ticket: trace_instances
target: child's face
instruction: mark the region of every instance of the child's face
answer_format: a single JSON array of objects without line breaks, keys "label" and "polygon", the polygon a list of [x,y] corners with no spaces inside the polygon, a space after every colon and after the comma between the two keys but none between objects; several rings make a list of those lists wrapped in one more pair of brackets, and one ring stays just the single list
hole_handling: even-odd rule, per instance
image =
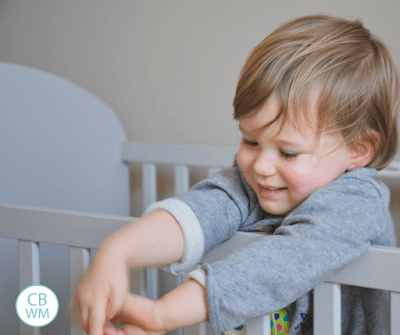
[{"label": "child's face", "polygon": [[[322,134],[319,141],[316,136],[316,124],[307,124],[301,125],[301,132],[289,122],[286,122],[282,130],[278,135],[280,124],[279,120],[268,127],[264,127],[277,116],[280,107],[276,98],[271,97],[257,113],[251,117],[239,120],[239,125],[243,138],[237,157],[238,163],[246,180],[256,194],[261,207],[268,213],[278,215],[286,215],[298,206],[313,192],[331,182],[344,173],[350,164],[350,151],[343,143],[339,135]],[[314,120],[316,115],[315,99],[311,99],[310,112]]]}]

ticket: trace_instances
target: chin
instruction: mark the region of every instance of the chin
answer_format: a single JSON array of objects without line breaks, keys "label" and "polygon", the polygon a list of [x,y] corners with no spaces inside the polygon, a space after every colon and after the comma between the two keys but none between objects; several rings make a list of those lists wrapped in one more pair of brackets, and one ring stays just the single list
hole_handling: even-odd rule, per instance
[{"label": "chin", "polygon": [[271,208],[267,206],[262,206],[261,202],[260,205],[263,209],[266,212],[273,215],[282,215],[280,216],[286,215],[283,210],[280,210],[276,208]]}]

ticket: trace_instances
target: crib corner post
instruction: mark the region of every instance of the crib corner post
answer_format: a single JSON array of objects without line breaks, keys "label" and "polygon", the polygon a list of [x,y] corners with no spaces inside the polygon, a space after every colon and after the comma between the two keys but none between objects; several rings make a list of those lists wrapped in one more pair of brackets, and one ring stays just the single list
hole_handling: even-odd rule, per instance
[{"label": "crib corner post", "polygon": [[390,334],[399,334],[400,330],[400,317],[399,319],[400,311],[400,293],[394,292],[390,292]]},{"label": "crib corner post", "polygon": [[341,288],[340,284],[327,282],[324,282],[314,288],[314,335],[341,335]]}]

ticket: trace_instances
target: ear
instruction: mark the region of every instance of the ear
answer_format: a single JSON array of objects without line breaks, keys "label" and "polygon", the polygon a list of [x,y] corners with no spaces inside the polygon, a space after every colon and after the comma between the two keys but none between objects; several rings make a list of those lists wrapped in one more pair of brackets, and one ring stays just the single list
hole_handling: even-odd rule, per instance
[{"label": "ear", "polygon": [[380,140],[379,134],[375,131],[371,131],[365,136],[360,135],[356,140],[350,147],[350,157],[349,164],[346,170],[353,170],[357,168],[367,166],[374,157],[377,146],[378,147]]}]

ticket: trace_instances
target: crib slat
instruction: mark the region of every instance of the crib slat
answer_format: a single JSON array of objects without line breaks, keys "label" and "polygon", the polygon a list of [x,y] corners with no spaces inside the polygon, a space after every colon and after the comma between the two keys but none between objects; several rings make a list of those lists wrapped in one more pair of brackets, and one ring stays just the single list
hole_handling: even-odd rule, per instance
[{"label": "crib slat", "polygon": [[[175,195],[179,195],[184,193],[189,190],[189,167],[186,165],[179,164],[174,167],[175,189]],[[172,289],[179,286],[183,284],[183,282],[187,281],[187,275],[183,275],[185,276],[175,276],[175,287],[171,288]]]},{"label": "crib slat", "polygon": [[[39,242],[33,242],[20,240],[18,241],[19,263],[19,286],[20,292],[27,287],[33,285],[40,285],[40,269],[39,246]],[[36,327],[31,327],[20,321],[20,335],[40,335],[41,333],[40,328]]]},{"label": "crib slat", "polygon": [[[179,195],[185,193],[189,188],[189,166],[182,164],[177,164],[174,168],[174,177],[175,195]],[[174,276],[168,273],[163,273],[164,277],[174,277],[172,281],[173,283],[173,287],[168,287],[168,292],[179,286],[183,284],[183,282],[187,280],[187,276]],[[171,335],[182,335],[184,329],[180,328],[171,332]],[[166,279],[166,283],[171,282],[171,280]],[[202,335],[199,332],[198,335]]]},{"label": "crib slat", "polygon": [[393,335],[400,335],[400,293],[390,292],[390,334]]},{"label": "crib slat", "polygon": [[40,272],[39,249],[39,243],[35,242],[26,241],[18,240],[19,256],[19,282],[20,290],[22,290],[28,286],[33,285],[40,285]]},{"label": "crib slat", "polygon": [[146,280],[145,279],[146,287],[146,297],[153,300],[157,300],[159,295],[158,290],[158,268],[154,267],[152,268],[148,268],[145,270]]},{"label": "crib slat", "polygon": [[201,323],[186,327],[183,328],[182,333],[184,335],[209,335],[211,334],[210,331],[209,323],[207,322],[203,322]]},{"label": "crib slat", "polygon": [[[153,163],[149,163],[147,162],[142,164],[143,193],[143,209],[145,209],[151,204],[157,201],[157,186],[156,165]],[[145,280],[142,282],[146,283],[146,288],[141,288],[140,291],[145,292],[147,297],[153,300],[157,300],[159,295],[158,288],[158,268],[149,268],[145,270]]]},{"label": "crib slat", "polygon": [[212,177],[212,175],[213,175],[217,172],[221,171],[221,168],[219,167],[209,167],[208,170],[208,177]]},{"label": "crib slat", "polygon": [[186,165],[179,164],[174,167],[175,187],[175,195],[179,195],[185,193],[189,188],[189,167]]},{"label": "crib slat", "polygon": [[[69,248],[70,262],[70,301],[73,302],[73,298],[75,293],[76,288],[83,273],[89,264],[90,258],[90,249],[71,247]],[[70,317],[70,335],[84,335],[85,333],[80,330],[80,322],[79,318]]]},{"label": "crib slat", "polygon": [[156,165],[153,163],[143,163],[142,166],[143,191],[143,210],[147,208],[150,204],[154,203],[157,199],[157,186]]},{"label": "crib slat", "polygon": [[269,335],[271,332],[271,326],[270,315],[266,315],[255,318],[245,324],[245,329],[246,335]]},{"label": "crib slat", "polygon": [[332,283],[327,283],[325,282],[314,288],[314,335],[341,335],[341,289],[340,284]]}]

